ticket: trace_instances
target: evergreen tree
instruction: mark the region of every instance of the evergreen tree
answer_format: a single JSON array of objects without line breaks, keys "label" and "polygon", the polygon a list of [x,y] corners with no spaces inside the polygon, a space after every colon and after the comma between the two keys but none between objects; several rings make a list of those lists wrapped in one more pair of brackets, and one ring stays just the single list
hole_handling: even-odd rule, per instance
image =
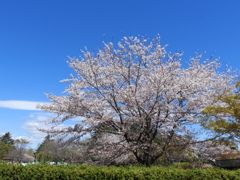
[{"label": "evergreen tree", "polygon": [[14,149],[14,141],[11,136],[10,132],[5,133],[3,136],[0,137],[0,158],[2,158],[6,155],[13,149]]},{"label": "evergreen tree", "polygon": [[11,135],[10,132],[5,133],[2,137],[1,135],[0,140],[4,142],[5,144],[9,144],[13,145],[14,144],[14,140],[13,140]]},{"label": "evergreen tree", "polygon": [[44,140],[39,146],[34,154],[35,158],[36,161],[43,162],[51,161],[51,157],[47,151],[46,150],[47,145],[53,140],[50,139],[50,135],[47,135]]}]

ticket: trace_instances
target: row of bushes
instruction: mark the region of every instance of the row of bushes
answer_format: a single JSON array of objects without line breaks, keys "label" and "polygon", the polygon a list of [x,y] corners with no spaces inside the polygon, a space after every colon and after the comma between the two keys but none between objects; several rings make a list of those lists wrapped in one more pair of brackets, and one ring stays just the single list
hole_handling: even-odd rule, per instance
[{"label": "row of bushes", "polygon": [[177,180],[199,180],[210,180],[217,179],[240,180],[240,170],[230,171],[218,168],[204,169],[189,169],[185,170],[180,168],[168,167],[149,167],[151,168],[143,167],[114,167],[116,166],[104,167],[91,166],[63,165],[56,166],[52,165],[27,165],[27,166],[8,164],[0,164],[0,179],[3,180],[61,180],[114,180]]}]

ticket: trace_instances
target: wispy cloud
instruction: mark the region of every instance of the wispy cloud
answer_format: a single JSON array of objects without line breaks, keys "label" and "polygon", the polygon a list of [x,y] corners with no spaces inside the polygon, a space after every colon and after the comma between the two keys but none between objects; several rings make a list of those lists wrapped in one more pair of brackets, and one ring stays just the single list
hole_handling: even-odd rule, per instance
[{"label": "wispy cloud", "polygon": [[[34,113],[29,115],[29,120],[24,123],[21,128],[27,131],[28,135],[28,136],[24,138],[27,139],[33,146],[34,148],[38,147],[36,146],[43,141],[47,134],[38,130],[39,129],[50,129],[52,125],[50,124],[46,124],[45,122],[50,119],[54,117],[54,115],[50,113],[42,112],[38,112],[40,113]],[[58,128],[64,128],[70,125],[59,124],[61,125],[58,125]]]},{"label": "wispy cloud", "polygon": [[36,108],[36,105],[39,104],[45,104],[45,102],[40,102],[30,101],[26,101],[12,100],[9,100],[5,101],[0,101],[0,108],[8,108],[12,109],[27,110],[40,110]]},{"label": "wispy cloud", "polygon": [[[21,127],[25,132],[24,131],[24,135],[20,135],[19,133],[12,131],[11,132],[13,139],[17,139],[21,138],[25,139],[31,143],[28,145],[34,149],[35,149],[40,145],[38,144],[42,143],[47,134],[39,130],[40,129],[49,129],[55,124],[46,124],[45,122],[51,119],[57,115],[54,115],[54,114],[42,111],[38,111],[40,112],[31,112],[26,118],[25,123],[24,121]],[[84,119],[81,117],[76,117],[78,118],[71,119],[67,122],[60,124],[57,127],[55,127],[60,129],[75,125],[77,123],[78,123]],[[0,132],[0,136],[1,136],[6,133]]]},{"label": "wispy cloud", "polygon": [[42,142],[44,138],[47,134],[42,132],[38,130],[38,128],[47,129],[51,126],[45,124],[45,122],[53,117],[53,115],[48,113],[33,113],[35,114],[31,114],[30,113],[29,118],[31,118],[22,125],[22,129],[24,129],[28,132],[29,136],[24,138],[26,139],[32,144],[34,148],[36,148],[38,144]]}]

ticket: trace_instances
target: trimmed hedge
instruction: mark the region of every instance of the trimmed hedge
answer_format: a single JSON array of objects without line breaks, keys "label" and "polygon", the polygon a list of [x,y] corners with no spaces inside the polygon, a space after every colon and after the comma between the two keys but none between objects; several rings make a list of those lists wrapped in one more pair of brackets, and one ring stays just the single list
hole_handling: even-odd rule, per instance
[{"label": "trimmed hedge", "polygon": [[0,179],[3,180],[214,180],[218,179],[225,180],[240,180],[240,170],[231,171],[218,168],[204,169],[188,169],[186,170],[177,168],[169,167],[149,167],[151,168],[143,167],[130,167],[132,166],[124,167],[117,167],[113,166],[107,167],[88,166],[84,165],[79,166],[75,165],[61,165],[57,166],[53,165],[27,165],[27,166],[8,164],[0,164]]}]

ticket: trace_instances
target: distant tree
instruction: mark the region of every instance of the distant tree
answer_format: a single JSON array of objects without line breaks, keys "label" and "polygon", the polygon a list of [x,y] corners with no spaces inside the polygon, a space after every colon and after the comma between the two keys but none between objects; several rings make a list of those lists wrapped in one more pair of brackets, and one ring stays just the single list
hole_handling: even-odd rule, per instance
[{"label": "distant tree", "polygon": [[34,160],[35,160],[33,156],[31,156],[26,153],[24,153],[22,158],[22,162],[27,162],[25,163],[34,162]]},{"label": "distant tree", "polygon": [[39,146],[36,151],[34,155],[35,156],[35,160],[40,162],[44,162],[51,161],[52,159],[52,158],[49,151],[53,150],[49,148],[49,147],[53,140],[51,140],[50,135],[47,135],[44,140]]},{"label": "distant tree", "polygon": [[0,158],[2,158],[8,154],[10,150],[11,151],[14,147],[14,140],[12,138],[10,133],[8,132],[6,133],[2,136],[0,138]]},{"label": "distant tree", "polygon": [[212,130],[216,133],[221,137],[224,137],[220,139],[236,141],[240,142],[240,82],[239,80],[236,84],[236,88],[235,92],[225,95],[227,94],[222,94],[216,97],[219,102],[220,100],[220,104],[215,106],[209,106],[207,107],[202,111],[205,116],[203,123],[203,126],[207,129]]},{"label": "distant tree", "polygon": [[25,162],[34,162],[35,159],[34,156],[35,151],[34,150],[30,148],[31,149],[26,149],[23,155],[22,161]]},{"label": "distant tree", "polygon": [[25,139],[22,139],[22,138],[14,140],[9,132],[8,132],[1,136],[0,139],[0,158],[4,158],[3,157],[11,159],[11,161],[19,162],[26,161],[33,161],[33,157],[29,155],[27,155],[27,146],[29,143],[30,142]]},{"label": "distant tree", "polygon": [[25,153],[29,155],[34,157],[35,150],[31,148],[29,149],[27,149]]},{"label": "distant tree", "polygon": [[43,162],[47,162],[49,161],[54,162],[57,164],[58,162],[77,163],[83,163],[85,159],[87,159],[89,155],[84,152],[87,152],[83,150],[78,144],[72,143],[68,144],[64,143],[65,142],[60,139],[51,139],[51,138],[48,134],[40,145],[34,154],[35,158],[36,161]]},{"label": "distant tree", "polygon": [[9,152],[12,147],[10,144],[7,144],[0,140],[0,159],[1,159]]},{"label": "distant tree", "polygon": [[11,135],[10,132],[5,133],[2,137],[1,135],[0,140],[4,142],[6,144],[14,145],[12,144],[14,144],[14,140],[13,140]]},{"label": "distant tree", "polygon": [[[104,44],[105,46],[103,50],[99,50],[96,55],[86,50],[83,54],[83,58],[79,59],[71,58],[69,64],[78,75],[62,82],[72,82],[65,91],[65,95],[60,97],[48,94],[48,98],[54,103],[39,106],[40,109],[46,111],[56,114],[56,117],[47,122],[55,124],[51,129],[42,131],[58,136],[68,137],[72,135],[78,141],[87,134],[92,135],[98,131],[115,139],[111,142],[104,138],[101,143],[103,148],[99,149],[97,145],[98,154],[102,154],[107,159],[114,157],[119,157],[129,152],[133,154],[139,163],[149,166],[153,163],[166,152],[175,145],[174,141],[179,135],[186,136],[192,136],[194,132],[192,126],[199,123],[198,120],[201,114],[201,110],[216,103],[215,97],[232,88],[230,85],[235,77],[228,73],[216,73],[219,66],[218,60],[210,60],[200,63],[201,55],[197,55],[190,60],[189,67],[185,68],[181,65],[181,53],[167,53],[165,46],[160,46],[160,38],[156,37],[149,44],[147,39],[135,37],[125,37],[122,41],[117,44],[118,48],[114,49],[113,43]],[[76,117],[80,117],[75,125],[64,128],[57,126],[68,119],[72,119]],[[103,124],[103,128],[99,128],[98,124]]]},{"label": "distant tree", "polygon": [[219,157],[232,154],[238,154],[239,152],[237,149],[237,144],[231,143],[227,143],[214,140],[213,141],[209,141],[200,143],[197,144],[192,147],[192,151],[194,155],[194,160],[197,161],[201,160],[200,161],[213,160],[213,161],[220,158]]},{"label": "distant tree", "polygon": [[14,161],[21,162],[23,161],[23,159],[25,156],[27,150],[27,146],[29,143],[30,142],[25,139],[19,138],[21,139],[18,139],[14,140],[14,148],[13,148],[9,151],[7,155],[13,158]]}]

